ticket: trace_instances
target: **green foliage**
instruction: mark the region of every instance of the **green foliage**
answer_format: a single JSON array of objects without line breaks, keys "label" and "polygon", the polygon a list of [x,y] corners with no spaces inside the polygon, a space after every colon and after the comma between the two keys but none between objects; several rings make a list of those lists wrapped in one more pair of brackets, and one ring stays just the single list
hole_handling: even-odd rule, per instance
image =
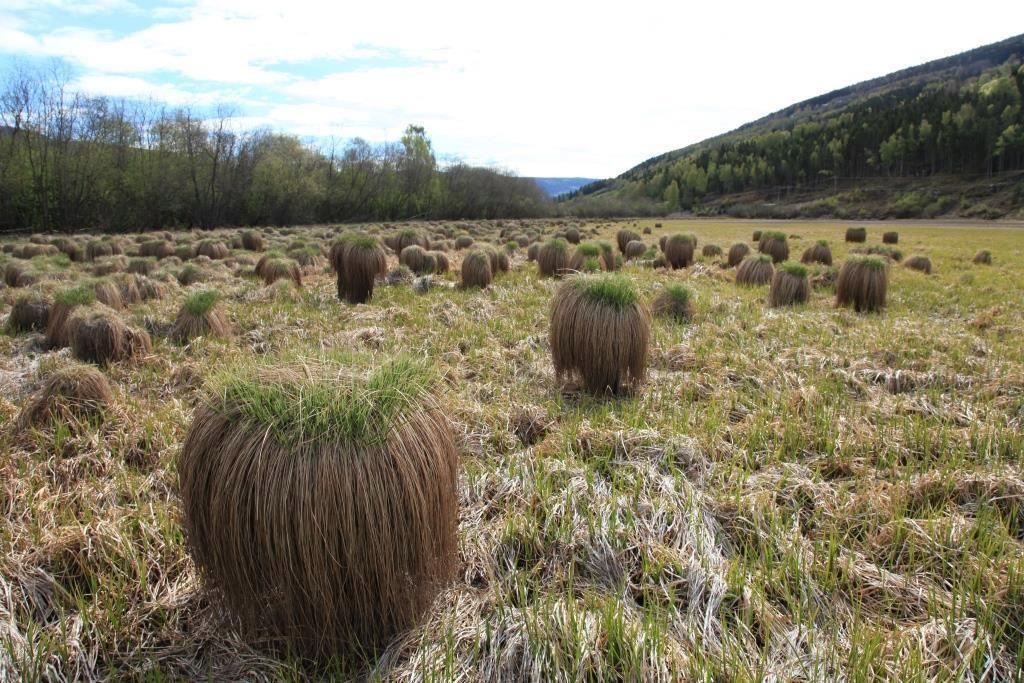
[{"label": "green foliage", "polygon": [[209,312],[216,304],[219,299],[219,293],[213,290],[202,290],[191,295],[185,300],[184,307],[192,316],[202,316]]},{"label": "green foliage", "polygon": [[423,361],[402,357],[382,366],[367,377],[342,378],[339,366],[334,372],[275,374],[259,363],[221,371],[210,380],[207,389],[210,400],[227,414],[240,416],[269,431],[284,442],[313,439],[342,444],[371,445],[383,441],[400,418],[412,408],[422,405],[425,395],[434,382],[433,373]]},{"label": "green foliage", "polygon": [[791,261],[781,263],[777,266],[778,270],[802,279],[807,277],[808,271],[806,267],[800,263]]},{"label": "green foliage", "polygon": [[694,296],[692,290],[683,284],[677,283],[672,283],[665,286],[665,291],[678,305],[685,307],[693,300]]},{"label": "green foliage", "polygon": [[587,259],[592,258],[597,258],[601,256],[602,250],[601,245],[591,242],[585,242],[577,245],[577,252]]},{"label": "green foliage", "polygon": [[623,309],[635,305],[640,298],[631,280],[621,275],[594,276],[578,277],[572,280],[572,285],[587,297],[593,301],[619,309]]},{"label": "green foliage", "polygon": [[[938,65],[924,75],[886,77],[881,84],[852,86],[840,102],[825,96],[789,109],[728,134],[662,156],[639,165],[614,180],[595,183],[567,196],[573,212],[589,216],[593,206],[614,206],[615,202],[653,202],[672,211],[677,206],[699,212],[704,201],[733,193],[797,186],[834,190],[842,180],[897,177],[917,177],[944,174],[978,175],[1024,169],[1024,78],[1015,73],[1019,48],[992,46],[982,59],[956,70]],[[892,211],[896,217],[931,217],[952,207],[922,193],[909,193],[898,200]],[[833,199],[801,206],[801,216],[836,214],[839,208]],[[729,214],[743,216],[743,206]]]},{"label": "green foliage", "polygon": [[89,284],[84,284],[68,289],[62,290],[55,295],[54,300],[55,304],[71,307],[75,306],[92,304],[95,300],[95,294],[93,285]]},{"label": "green foliage", "polygon": [[[33,226],[40,230],[85,231],[102,225],[117,230],[193,225],[209,228],[225,225],[288,225],[356,220],[394,220],[413,217],[462,219],[475,218],[536,217],[550,213],[551,202],[533,181],[496,170],[455,164],[439,168],[430,139],[423,128],[409,125],[398,147],[392,142],[372,145],[358,138],[329,153],[295,136],[264,131],[231,132],[227,120],[201,117],[186,109],[174,110],[156,101],[148,106],[136,101],[130,111],[109,99],[71,91],[55,71],[41,67],[11,70],[0,91],[13,94],[22,86],[39,99],[21,113],[19,134],[6,136],[0,150],[4,202],[0,206],[0,230]],[[102,122],[70,126],[62,118],[69,102],[75,102],[77,121]],[[138,141],[156,139],[152,147],[141,147]]]},{"label": "green foliage", "polygon": [[559,238],[552,238],[545,243],[545,247],[559,252],[563,252],[567,251],[569,245],[567,241],[563,239]]}]

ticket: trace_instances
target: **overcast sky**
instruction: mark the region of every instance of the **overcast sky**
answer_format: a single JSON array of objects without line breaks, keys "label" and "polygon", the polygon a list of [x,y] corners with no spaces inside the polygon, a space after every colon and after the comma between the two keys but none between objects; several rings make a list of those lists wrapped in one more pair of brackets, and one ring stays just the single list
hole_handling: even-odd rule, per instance
[{"label": "overcast sky", "polygon": [[718,134],[795,102],[843,86],[1024,32],[1024,0],[956,2],[680,2],[507,2],[382,1],[336,2],[233,0],[0,0],[0,68],[17,59],[63,58],[72,65],[79,87],[93,94],[154,97],[175,104],[232,104],[244,126],[266,126],[304,136],[395,140],[409,122],[425,126],[437,151],[474,163],[497,165],[527,176],[612,177],[651,156]]}]

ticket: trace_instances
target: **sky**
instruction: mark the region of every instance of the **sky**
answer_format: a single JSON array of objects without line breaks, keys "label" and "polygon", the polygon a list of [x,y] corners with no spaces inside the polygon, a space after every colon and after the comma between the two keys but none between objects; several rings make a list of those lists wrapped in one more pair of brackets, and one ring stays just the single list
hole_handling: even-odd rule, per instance
[{"label": "sky", "polygon": [[17,63],[62,59],[70,66],[76,88],[95,95],[152,99],[209,110],[219,103],[231,107],[241,128],[266,127],[312,139],[397,140],[408,123],[425,126],[437,152],[471,163],[497,166],[525,176],[612,177],[650,157],[729,130],[798,101],[867,79],[1024,32],[1024,1],[908,2],[865,0],[856,4],[820,2],[578,2],[574,0],[365,2],[292,0],[0,0],[0,73]]}]

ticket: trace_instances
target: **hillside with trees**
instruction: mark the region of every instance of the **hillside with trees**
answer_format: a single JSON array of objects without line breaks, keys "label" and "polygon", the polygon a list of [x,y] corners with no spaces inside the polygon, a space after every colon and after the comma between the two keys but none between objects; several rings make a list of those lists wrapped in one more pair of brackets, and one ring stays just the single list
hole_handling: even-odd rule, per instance
[{"label": "hillside with trees", "polygon": [[399,142],[374,144],[358,139],[342,144],[314,144],[269,130],[237,130],[228,111],[198,112],[189,108],[169,108],[157,103],[94,97],[69,89],[67,76],[58,70],[15,70],[0,86],[0,230],[108,231],[240,225],[277,225],[362,220],[503,218],[540,216],[552,212],[551,202],[533,181],[496,170],[457,163],[440,166],[424,128],[409,126]]},{"label": "hillside with trees", "polygon": [[1024,36],[1017,37],[839,90],[792,106],[726,134],[645,161],[616,178],[591,184],[571,194],[564,209],[576,214],[662,214],[682,211],[698,214],[779,217],[932,217],[947,214],[990,218],[1019,214],[1024,206],[1024,65]]}]

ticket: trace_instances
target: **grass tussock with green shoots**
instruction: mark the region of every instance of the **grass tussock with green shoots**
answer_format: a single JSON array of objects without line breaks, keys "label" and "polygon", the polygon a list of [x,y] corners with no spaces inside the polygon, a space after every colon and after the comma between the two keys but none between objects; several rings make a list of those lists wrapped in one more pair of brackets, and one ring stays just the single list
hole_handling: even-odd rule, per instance
[{"label": "grass tussock with green shoots", "polygon": [[[872,226],[867,244],[848,244],[835,223],[719,220],[600,220],[379,224],[261,229],[267,251],[287,253],[295,239],[324,251],[344,233],[380,241],[410,227],[436,241],[470,235],[479,249],[522,233],[539,246],[571,225],[616,256],[616,231],[695,234],[701,245],[747,243],[756,227],[785,232],[800,252],[821,239],[830,242],[834,265],[805,264],[813,289],[805,305],[776,309],[765,306],[769,287],[736,287],[732,273],[705,259],[682,272],[625,266],[642,303],[676,284],[693,290],[698,324],[651,316],[645,381],[613,397],[588,392],[579,377],[556,373],[549,336],[553,300],[564,281],[540,278],[522,254],[487,289],[456,287],[467,250],[450,252],[453,268],[421,297],[407,281],[376,288],[370,303],[354,307],[335,299],[336,274],[320,268],[304,272],[304,288],[279,297],[242,262],[198,262],[209,284],[182,288],[174,278],[186,264],[169,256],[145,279],[162,287],[162,297],[126,303],[120,319],[154,333],[153,351],[138,362],[86,367],[104,377],[111,391],[98,412],[70,410],[18,430],[19,418],[71,352],[38,344],[33,335],[0,336],[0,680],[638,680],[1012,681],[1021,669],[1024,477],[1021,466],[1024,339],[1022,232],[1003,226],[908,223]],[[261,618],[245,628],[191,555],[179,493],[183,447],[206,399],[203,382],[252,363],[289,368],[317,385],[337,377],[361,381],[406,352],[437,369],[429,387],[451,427],[459,459],[453,578],[373,654],[317,654],[283,639]],[[238,523],[210,523],[231,570],[229,585],[243,589],[235,548],[261,567],[250,585],[293,600],[255,601],[271,624],[289,623],[281,607],[304,600],[354,616],[358,611],[321,592],[340,583],[336,546],[316,546],[309,538],[354,539],[339,520],[403,520],[393,539],[408,539],[410,513],[344,515],[335,476],[296,475],[291,490],[271,470],[311,461],[312,439],[282,441],[246,418],[243,440],[261,438],[260,495],[238,495],[239,460],[225,460],[224,438],[195,460],[223,468],[214,502]],[[891,229],[900,230],[899,248],[932,260],[930,277],[889,263],[883,313],[865,316],[834,305],[840,268]],[[176,345],[163,332],[196,289],[215,289],[236,334],[230,339]],[[0,267],[16,261],[40,277],[33,289],[0,291],[0,325],[20,295],[86,288],[85,304],[92,303],[93,263],[81,260],[50,270],[10,255],[27,237],[2,236]],[[149,238],[189,248],[200,240],[182,231],[118,237],[128,254]],[[276,519],[272,542],[250,543],[240,524]],[[598,343],[610,336],[582,317],[580,343]],[[367,609],[388,590],[346,591]],[[331,448],[321,462],[384,463],[386,458],[345,459]],[[231,243],[238,230],[212,230],[202,237]],[[270,548],[316,552],[309,564]],[[323,372],[322,354],[350,350]],[[971,264],[979,249],[994,255],[994,265]],[[398,253],[385,252],[386,273],[398,267]],[[415,495],[373,496],[404,505]],[[82,251],[93,236],[65,243]],[[360,550],[406,547],[384,541]],[[395,424],[409,426],[415,407]]]},{"label": "grass tussock with green shoots", "polygon": [[888,288],[889,267],[887,261],[877,256],[850,256],[841,266],[836,285],[836,307],[851,307],[857,312],[879,312],[885,307]]},{"label": "grass tussock with green shoots", "polygon": [[807,303],[810,299],[811,291],[807,268],[801,264],[793,262],[784,262],[778,266],[773,276],[768,297],[768,305],[773,308],[798,305]]},{"label": "grass tussock with green shoots", "polygon": [[348,375],[352,367],[317,362],[229,369],[212,377],[185,440],[178,465],[184,524],[190,550],[207,583],[254,636],[277,640],[311,658],[370,657],[417,622],[440,590],[453,579],[457,558],[457,453],[448,420],[428,390],[436,383],[423,362],[400,358],[359,376]]},{"label": "grass tussock with green shoots", "polygon": [[672,283],[664,287],[655,297],[652,303],[652,313],[656,316],[663,316],[671,318],[679,322],[685,322],[691,320],[695,312],[693,291],[685,285],[677,283]]},{"label": "grass tussock with green shoots", "polygon": [[557,376],[571,381],[578,380],[590,393],[598,395],[615,395],[636,389],[645,380],[649,350],[651,321],[649,309],[641,300],[633,282],[621,275],[577,275],[559,287],[552,302],[549,337],[554,368]]}]

